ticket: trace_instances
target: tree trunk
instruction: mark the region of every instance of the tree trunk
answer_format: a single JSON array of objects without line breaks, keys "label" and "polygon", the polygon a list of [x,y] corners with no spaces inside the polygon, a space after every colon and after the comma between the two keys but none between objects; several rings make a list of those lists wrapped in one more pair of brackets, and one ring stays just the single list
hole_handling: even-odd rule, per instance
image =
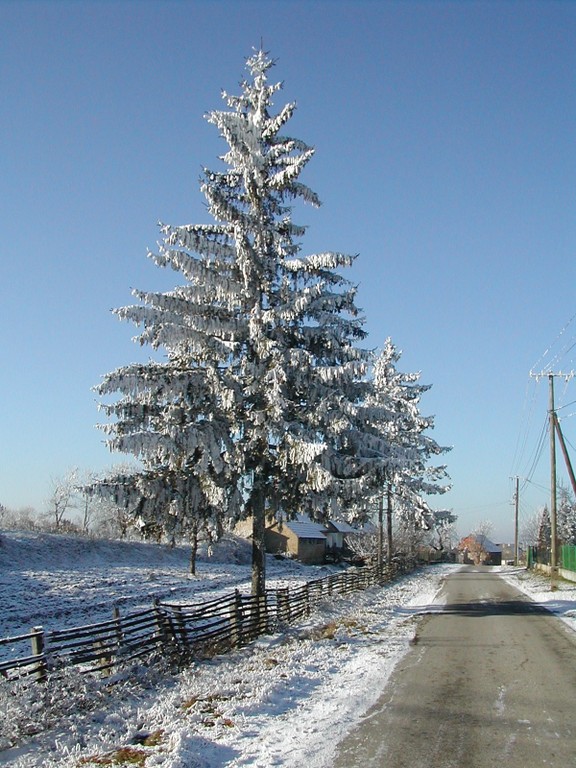
[{"label": "tree trunk", "polygon": [[380,577],[382,577],[383,569],[383,541],[384,537],[383,524],[383,506],[384,504],[383,495],[381,495],[379,500],[378,511],[378,541],[377,558],[378,570]]},{"label": "tree trunk", "polygon": [[265,526],[265,494],[258,479],[255,479],[255,483],[252,491],[251,507],[253,519],[252,542],[252,595],[257,596],[265,595],[265,544],[264,540]]},{"label": "tree trunk", "polygon": [[390,567],[392,563],[393,545],[392,518],[392,490],[389,482],[387,490],[387,508],[386,512],[387,526],[387,562]]},{"label": "tree trunk", "polygon": [[190,569],[190,575],[196,575],[196,563],[198,544],[198,526],[194,524],[191,538]]}]

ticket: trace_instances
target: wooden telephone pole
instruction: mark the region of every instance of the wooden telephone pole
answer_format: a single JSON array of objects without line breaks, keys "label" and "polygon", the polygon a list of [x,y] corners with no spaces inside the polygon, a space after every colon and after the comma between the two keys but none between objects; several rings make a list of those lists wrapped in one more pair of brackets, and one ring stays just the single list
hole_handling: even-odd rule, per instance
[{"label": "wooden telephone pole", "polygon": [[550,449],[551,493],[551,508],[550,512],[551,526],[551,585],[553,589],[557,586],[558,572],[558,562],[557,515],[557,498],[556,475],[556,445],[554,387],[554,374],[549,374],[549,415]]},{"label": "wooden telephone pole", "polygon": [[549,384],[549,405],[548,409],[550,440],[550,482],[551,486],[550,507],[551,539],[551,554],[550,558],[551,576],[551,589],[557,588],[558,574],[558,547],[557,524],[557,493],[556,470],[556,434],[558,421],[555,412],[554,389],[554,378],[559,377],[563,378],[567,381],[575,376],[575,371],[568,373],[561,373],[543,372],[539,374],[535,374],[531,372],[531,376],[537,379],[547,376]]},{"label": "wooden telephone pole", "polygon": [[518,566],[519,555],[518,548],[518,530],[519,508],[519,477],[516,475],[515,480],[514,507],[515,509],[514,544],[514,565]]}]

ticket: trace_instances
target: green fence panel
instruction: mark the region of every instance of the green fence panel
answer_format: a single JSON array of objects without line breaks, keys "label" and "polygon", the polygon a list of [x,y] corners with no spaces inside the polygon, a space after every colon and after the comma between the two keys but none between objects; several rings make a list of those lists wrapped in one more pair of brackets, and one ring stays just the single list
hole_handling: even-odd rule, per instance
[{"label": "green fence panel", "polygon": [[576,546],[572,545],[562,545],[561,550],[561,558],[562,568],[575,572],[576,572]]}]

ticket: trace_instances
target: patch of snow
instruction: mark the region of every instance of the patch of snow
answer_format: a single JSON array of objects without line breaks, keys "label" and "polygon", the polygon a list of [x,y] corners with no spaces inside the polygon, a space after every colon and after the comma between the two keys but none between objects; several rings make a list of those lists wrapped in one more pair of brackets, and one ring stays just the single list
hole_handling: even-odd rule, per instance
[{"label": "patch of snow", "polygon": [[522,567],[502,566],[498,569],[501,576],[509,583],[531,598],[535,602],[557,616],[572,630],[576,632],[576,583],[571,582],[560,579],[556,589],[552,591],[550,577],[533,571],[528,571]]}]

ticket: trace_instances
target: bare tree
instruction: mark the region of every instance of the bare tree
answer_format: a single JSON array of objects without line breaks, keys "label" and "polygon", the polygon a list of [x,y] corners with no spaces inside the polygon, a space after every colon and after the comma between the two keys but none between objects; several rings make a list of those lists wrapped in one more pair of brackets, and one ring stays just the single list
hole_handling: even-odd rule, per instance
[{"label": "bare tree", "polygon": [[520,539],[524,547],[532,546],[536,546],[538,542],[538,536],[540,524],[540,513],[536,513],[524,520],[520,531]]},{"label": "bare tree", "polygon": [[39,524],[39,515],[33,507],[23,507],[16,510],[4,507],[0,514],[0,522],[2,526],[7,529],[18,530],[33,530],[37,528]]},{"label": "bare tree", "polygon": [[457,517],[452,510],[433,510],[433,514],[432,527],[429,533],[429,543],[432,548],[441,552],[450,551],[452,548],[456,539],[456,529],[455,525]]},{"label": "bare tree", "polygon": [[69,470],[63,477],[52,479],[52,492],[48,502],[48,509],[46,516],[51,522],[53,529],[57,531],[61,530],[63,526],[65,512],[70,509],[75,507],[75,495],[77,491],[79,478],[77,467]]},{"label": "bare tree", "polygon": [[489,536],[493,529],[493,524],[489,521],[485,520],[478,523],[468,540],[468,548],[469,554],[475,564],[480,565],[487,560],[489,553],[487,547],[489,540]]}]

